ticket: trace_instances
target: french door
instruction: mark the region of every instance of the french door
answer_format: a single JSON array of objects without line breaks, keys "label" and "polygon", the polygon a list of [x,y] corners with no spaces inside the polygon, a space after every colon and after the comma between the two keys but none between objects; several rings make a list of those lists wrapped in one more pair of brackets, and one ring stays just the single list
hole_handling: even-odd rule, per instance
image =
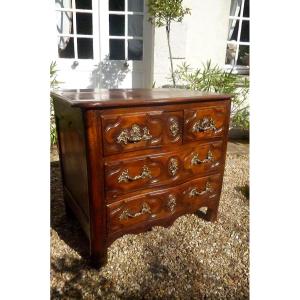
[{"label": "french door", "polygon": [[152,52],[152,28],[147,19],[145,0],[55,0],[56,10],[57,50],[56,59],[59,71],[60,79],[64,82],[63,87],[68,88],[134,88],[151,87],[152,74],[151,70]]}]

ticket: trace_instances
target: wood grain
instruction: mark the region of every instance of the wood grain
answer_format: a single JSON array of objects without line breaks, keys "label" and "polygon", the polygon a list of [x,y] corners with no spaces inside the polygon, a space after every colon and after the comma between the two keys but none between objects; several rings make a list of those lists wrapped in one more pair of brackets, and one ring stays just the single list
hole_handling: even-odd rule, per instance
[{"label": "wood grain", "polygon": [[206,220],[216,221],[224,172],[230,113],[230,96],[179,90],[68,90],[51,93],[54,101],[65,202],[68,211],[72,211],[79,221],[90,241],[91,263],[98,268],[106,262],[107,248],[115,239],[127,233],[136,233],[145,231],[155,225],[170,226],[179,216],[197,211],[201,207],[207,207]]}]

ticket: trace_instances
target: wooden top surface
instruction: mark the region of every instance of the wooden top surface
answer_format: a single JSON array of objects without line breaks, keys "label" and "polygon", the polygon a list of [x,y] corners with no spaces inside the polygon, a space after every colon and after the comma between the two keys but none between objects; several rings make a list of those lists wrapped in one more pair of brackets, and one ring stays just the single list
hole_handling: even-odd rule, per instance
[{"label": "wooden top surface", "polygon": [[86,108],[117,107],[143,106],[146,105],[164,104],[189,103],[203,101],[212,101],[230,99],[230,95],[213,93],[209,93],[180,89],[169,89],[111,89],[110,90],[104,89],[80,89],[60,90],[52,91],[51,94],[52,97],[61,99],[67,102],[72,106]]}]

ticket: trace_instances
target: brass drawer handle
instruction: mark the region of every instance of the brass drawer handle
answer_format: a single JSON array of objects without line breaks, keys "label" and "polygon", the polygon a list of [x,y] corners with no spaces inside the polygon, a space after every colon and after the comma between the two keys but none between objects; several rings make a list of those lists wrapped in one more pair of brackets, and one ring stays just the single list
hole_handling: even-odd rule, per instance
[{"label": "brass drawer handle", "polygon": [[146,126],[142,128],[137,124],[133,124],[131,128],[132,129],[125,128],[127,129],[123,129],[117,138],[117,143],[120,144],[122,143],[126,145],[129,143],[135,143],[148,140],[152,138],[152,136],[149,132],[149,130]]},{"label": "brass drawer handle", "polygon": [[119,177],[118,176],[118,181],[119,183],[124,182],[128,182],[135,181],[141,179],[148,178],[152,178],[151,172],[147,166],[145,164],[142,169],[142,171],[140,175],[133,176],[133,177],[129,175],[129,173],[128,169],[123,170]]},{"label": "brass drawer handle", "polygon": [[189,197],[194,197],[201,196],[207,193],[212,192],[213,192],[213,189],[210,183],[208,182],[206,182],[206,184],[205,189],[199,192],[198,190],[197,192],[197,188],[193,188],[189,193]]},{"label": "brass drawer handle", "polygon": [[206,117],[194,123],[192,130],[194,132],[195,132],[214,131],[215,133],[218,132],[222,131],[222,128],[218,129],[216,127],[215,122],[212,118],[208,118]]},{"label": "brass drawer handle", "polygon": [[140,212],[134,213],[130,212],[128,209],[126,209],[120,214],[119,219],[122,220],[126,220],[130,218],[134,218],[140,216],[140,215],[148,213],[149,214],[153,217],[157,216],[153,214],[152,214],[150,206],[145,202],[144,202],[142,206],[142,208]]},{"label": "brass drawer handle", "polygon": [[211,151],[209,150],[207,154],[207,157],[205,159],[201,160],[198,155],[198,153],[194,154],[191,160],[191,164],[193,165],[197,165],[199,164],[213,162],[215,160]]}]

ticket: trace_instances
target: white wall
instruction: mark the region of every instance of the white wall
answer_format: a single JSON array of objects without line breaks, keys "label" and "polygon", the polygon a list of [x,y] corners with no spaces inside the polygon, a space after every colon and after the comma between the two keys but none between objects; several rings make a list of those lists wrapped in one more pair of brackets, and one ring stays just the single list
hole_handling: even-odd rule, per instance
[{"label": "white wall", "polygon": [[[184,0],[183,6],[191,8],[191,15],[186,16],[182,23],[172,23],[171,42],[173,61],[175,65],[180,64],[185,61],[193,67],[200,67],[200,65],[210,59],[215,63],[221,66],[225,64],[226,44],[229,18],[230,0]],[[165,27],[155,28],[153,79],[157,88],[165,84],[171,84],[166,77],[170,77],[170,68],[167,43],[166,38]]]}]

